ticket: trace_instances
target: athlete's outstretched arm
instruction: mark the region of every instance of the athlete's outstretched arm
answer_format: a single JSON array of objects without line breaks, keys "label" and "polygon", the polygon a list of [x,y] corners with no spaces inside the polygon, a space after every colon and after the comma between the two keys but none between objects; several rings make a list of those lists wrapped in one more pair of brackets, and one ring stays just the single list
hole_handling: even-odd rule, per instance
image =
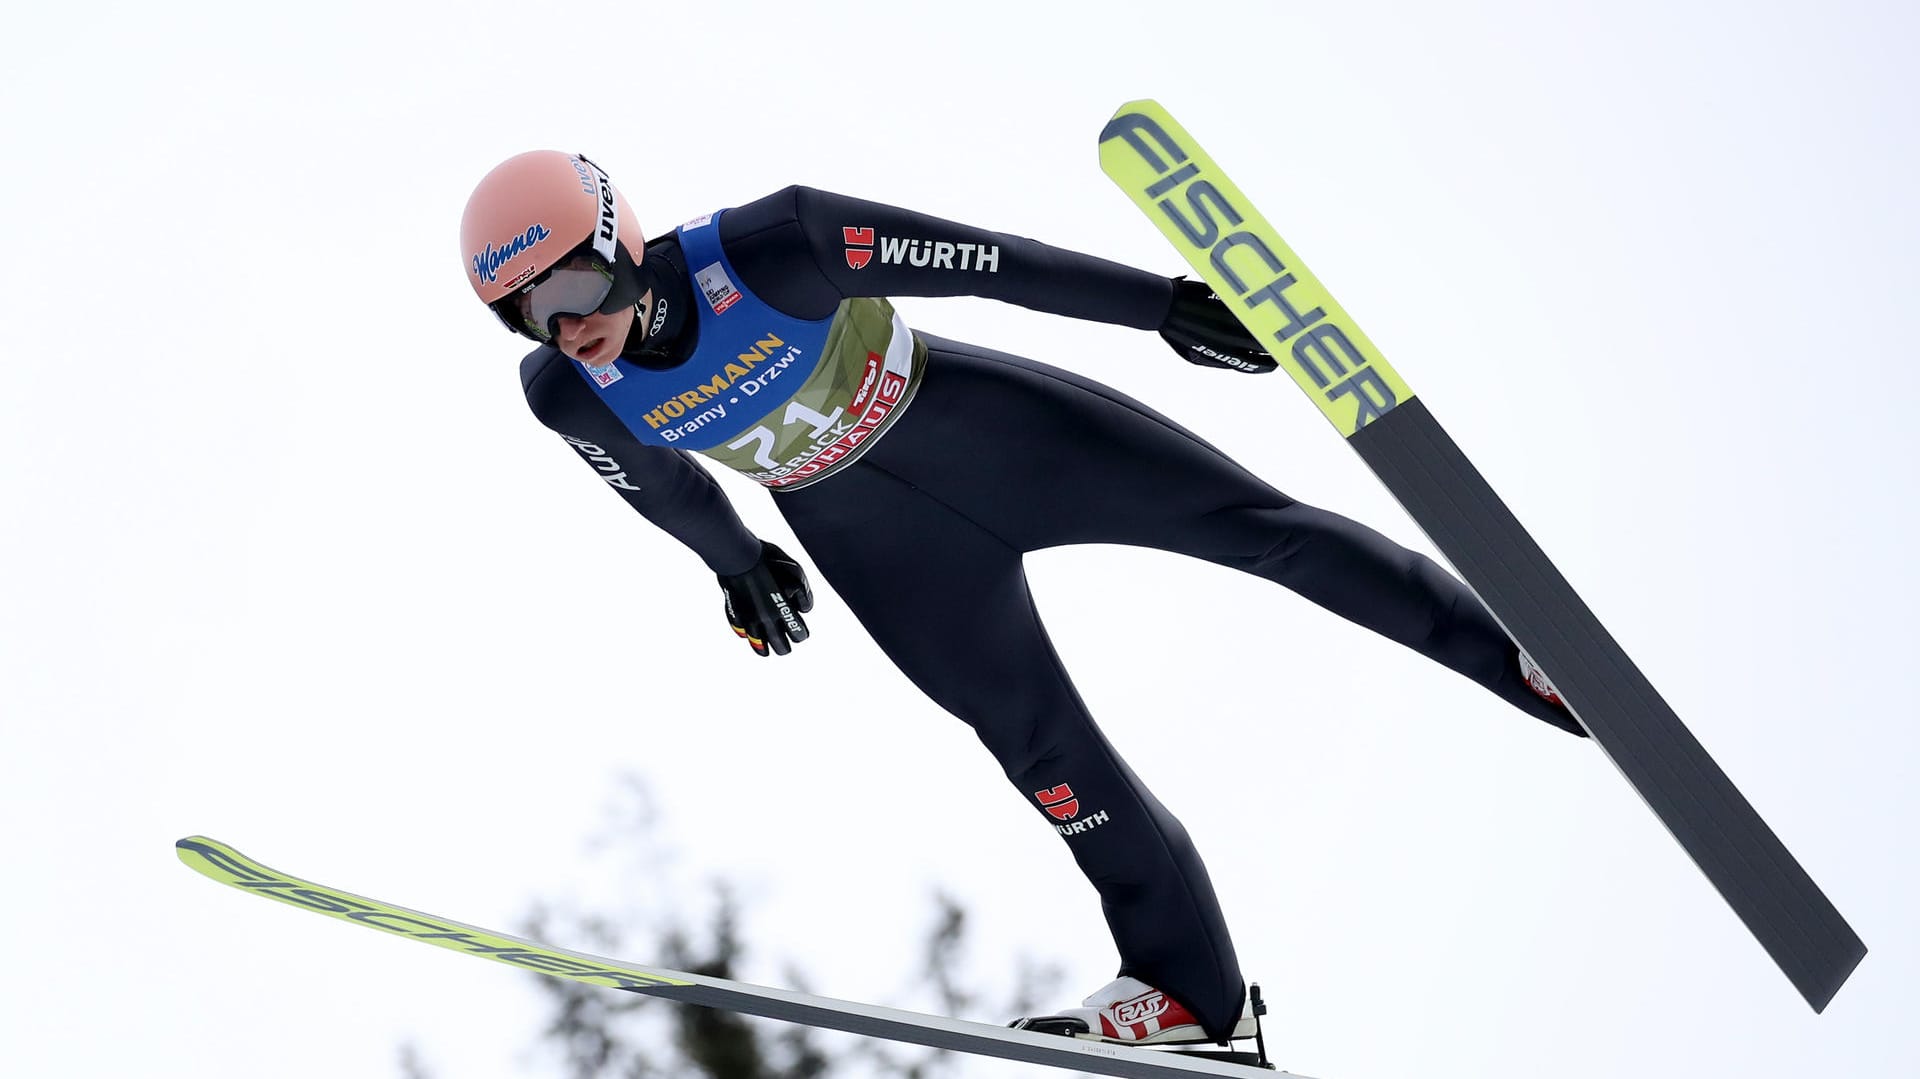
[{"label": "athlete's outstretched arm", "polygon": [[800,317],[826,317],[845,298],[968,295],[1000,300],[1048,313],[1157,331],[1184,360],[1201,365],[1265,374],[1277,364],[1204,283],[1170,279],[1100,258],[895,207],[803,187],[792,187],[724,214],[720,226],[724,250],[745,283],[777,307]]},{"label": "athlete's outstretched arm", "polygon": [[721,218],[721,237],[728,257],[746,284],[774,305],[798,317],[825,318],[844,297],[977,296],[1012,303],[1048,313],[1151,330],[1161,327],[1174,299],[1170,278],[1011,234],[990,231],[883,204],[804,187],[792,187],[731,210]]},{"label": "athlete's outstretched arm", "polygon": [[727,497],[709,473],[681,451],[641,444],[594,398],[567,358],[551,348],[542,348],[522,360],[521,375],[529,406],[544,425],[561,435],[630,506],[695,552],[716,575],[742,574],[754,568],[761,558],[761,543],[741,522]]}]

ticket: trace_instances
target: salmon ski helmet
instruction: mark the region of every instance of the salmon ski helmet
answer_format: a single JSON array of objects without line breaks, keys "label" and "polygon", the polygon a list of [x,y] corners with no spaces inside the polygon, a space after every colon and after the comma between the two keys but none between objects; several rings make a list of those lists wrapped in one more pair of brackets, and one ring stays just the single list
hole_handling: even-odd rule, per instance
[{"label": "salmon ski helmet", "polygon": [[530,151],[505,160],[482,179],[467,202],[461,223],[461,243],[470,286],[509,329],[545,344],[557,337],[559,317],[616,312],[641,298],[640,276],[633,251],[643,249],[644,241],[637,219],[606,173],[584,156],[556,151]]}]

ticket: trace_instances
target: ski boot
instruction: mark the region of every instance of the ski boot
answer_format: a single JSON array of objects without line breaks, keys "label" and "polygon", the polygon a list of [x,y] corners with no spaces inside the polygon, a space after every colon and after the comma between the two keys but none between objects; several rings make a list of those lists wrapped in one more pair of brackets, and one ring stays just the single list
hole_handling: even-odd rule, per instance
[{"label": "ski boot", "polygon": [[[1023,1017],[1008,1024],[1013,1028],[1131,1046],[1165,1048],[1172,1052],[1270,1069],[1274,1066],[1267,1059],[1260,1019],[1267,1011],[1258,984],[1250,986],[1245,1008],[1226,1039],[1209,1038],[1196,1018],[1182,1003],[1136,979],[1124,975],[1086,998],[1082,1007],[1065,1009],[1053,1015]],[[1254,1039],[1255,1051],[1231,1050],[1231,1042]],[[1221,1049],[1192,1049],[1188,1046],[1215,1044]]]}]

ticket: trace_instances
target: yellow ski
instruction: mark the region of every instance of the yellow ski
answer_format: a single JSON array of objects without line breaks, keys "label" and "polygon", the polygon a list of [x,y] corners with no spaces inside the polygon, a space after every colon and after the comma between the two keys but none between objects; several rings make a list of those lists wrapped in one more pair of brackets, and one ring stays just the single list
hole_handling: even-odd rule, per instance
[{"label": "yellow ski", "polygon": [[1025,1062],[1090,1074],[1147,1079],[1205,1076],[1246,1079],[1256,1076],[1302,1077],[1193,1053],[1152,1050],[862,1004],[681,971],[665,970],[551,946],[357,895],[270,869],[217,840],[197,835],[176,841],[177,857],[190,868],[222,884],[340,920],[550,976],[744,1014],[977,1055]]},{"label": "yellow ski", "polygon": [[1142,100],[1123,105],[1100,134],[1101,168],[1118,184],[1293,377],[1450,562],[1511,638],[1540,664],[1578,719],[1816,1011],[1823,1009],[1867,952],[1859,937],[1617,643],[1426,407],[1280,236],[1185,130],[1157,102]]}]

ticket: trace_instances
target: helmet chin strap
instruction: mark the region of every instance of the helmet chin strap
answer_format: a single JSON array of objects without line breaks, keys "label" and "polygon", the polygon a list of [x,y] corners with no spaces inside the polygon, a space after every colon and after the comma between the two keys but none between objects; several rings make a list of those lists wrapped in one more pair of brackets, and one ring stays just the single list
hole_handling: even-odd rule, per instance
[{"label": "helmet chin strap", "polygon": [[638,266],[627,252],[625,245],[621,243],[612,262],[613,281],[608,293],[598,309],[599,313],[610,314],[636,304],[647,290],[648,284],[645,272]]},{"label": "helmet chin strap", "polygon": [[[683,279],[664,255],[649,255],[635,270],[636,293],[634,299],[635,320],[622,351],[625,358],[642,366],[657,369],[671,368],[679,362],[672,354],[689,311],[687,305],[690,294]],[[652,298],[651,304],[641,303],[650,294]]]},{"label": "helmet chin strap", "polygon": [[630,327],[621,351],[624,356],[632,356],[638,354],[645,346],[647,338],[647,322],[650,312],[643,293],[642,297],[633,304],[634,320]]}]

